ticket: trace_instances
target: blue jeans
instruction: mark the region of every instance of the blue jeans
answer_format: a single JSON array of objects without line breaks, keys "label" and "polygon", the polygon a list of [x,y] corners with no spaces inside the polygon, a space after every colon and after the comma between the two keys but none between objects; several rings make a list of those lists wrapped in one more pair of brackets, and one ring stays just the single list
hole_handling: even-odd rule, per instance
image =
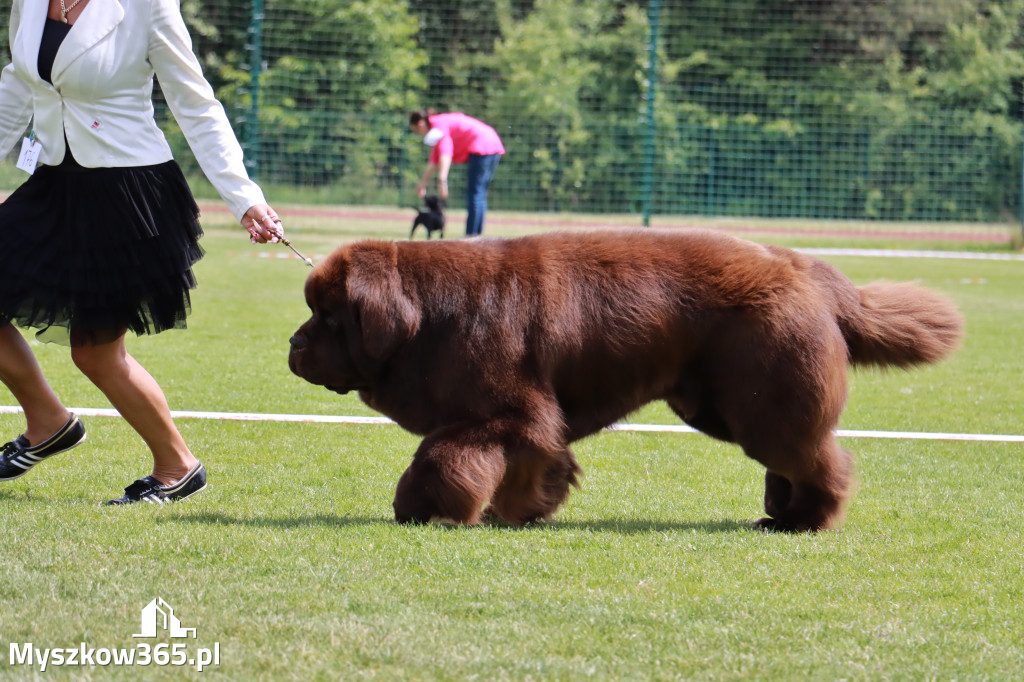
[{"label": "blue jeans", "polygon": [[466,236],[480,235],[482,231],[484,218],[487,208],[487,190],[496,169],[501,158],[501,154],[482,155],[470,154],[468,159],[467,176],[467,213]]}]

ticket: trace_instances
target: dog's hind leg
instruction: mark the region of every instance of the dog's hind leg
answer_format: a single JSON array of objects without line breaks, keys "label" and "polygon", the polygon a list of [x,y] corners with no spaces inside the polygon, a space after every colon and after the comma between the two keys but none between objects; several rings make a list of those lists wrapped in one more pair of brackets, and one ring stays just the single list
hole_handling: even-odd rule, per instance
[{"label": "dog's hind leg", "polygon": [[690,410],[682,416],[692,423],[696,416],[706,431],[718,437],[732,440],[742,447],[746,455],[766,466],[765,510],[769,516],[757,522],[758,527],[786,531],[815,531],[835,527],[840,521],[851,489],[852,467],[850,454],[839,446],[833,433],[846,399],[846,348],[836,327],[822,323],[788,330],[769,352],[744,354],[731,349],[725,356],[732,359],[730,367],[715,366],[706,371],[715,392],[682,393],[691,400],[681,406]]},{"label": "dog's hind leg", "polygon": [[505,474],[504,446],[500,441],[475,429],[449,427],[429,436],[422,442],[410,465],[399,480],[393,505],[396,520],[402,523],[416,522],[425,523],[434,518],[448,519],[461,524],[471,525],[479,523],[484,506],[491,498]]},{"label": "dog's hind leg", "polygon": [[512,453],[508,460],[505,475],[495,493],[490,506],[485,513],[512,525],[520,525],[550,518],[566,500],[572,486],[578,487],[577,476],[581,471],[571,450],[567,447],[560,451],[553,453],[534,451]]},{"label": "dog's hind leg", "polygon": [[766,473],[765,508],[768,517],[760,519],[754,526],[764,529],[794,532],[822,530],[835,527],[842,519],[845,503],[850,494],[852,465],[850,453],[839,446],[832,434],[828,433],[812,454],[796,458],[796,462],[806,462],[785,473],[769,469]]},{"label": "dog's hind leg", "polygon": [[[746,454],[766,465],[764,505],[768,518],[761,519],[756,526],[767,529],[793,531],[818,530],[834,526],[841,516],[843,504],[848,496],[850,461],[849,453],[839,447],[829,432],[821,444],[809,447],[802,445],[803,438],[791,433],[771,435],[772,424],[761,422],[753,433],[741,439]],[[713,437],[733,442],[733,428],[710,403],[689,401],[678,395],[666,401],[688,424]],[[775,467],[794,473],[781,474]]]},{"label": "dog's hind leg", "polygon": [[784,514],[792,497],[793,487],[788,478],[769,470],[765,473],[765,488],[764,505],[766,513],[771,517],[777,517]]}]

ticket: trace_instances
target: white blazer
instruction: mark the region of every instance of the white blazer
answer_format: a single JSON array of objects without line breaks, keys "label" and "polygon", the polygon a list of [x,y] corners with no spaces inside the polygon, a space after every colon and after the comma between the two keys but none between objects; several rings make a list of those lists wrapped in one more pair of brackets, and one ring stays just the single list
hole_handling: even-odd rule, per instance
[{"label": "white blazer", "polygon": [[7,155],[24,133],[32,117],[36,138],[42,145],[40,164],[58,165],[65,156],[65,136],[76,160],[85,167],[118,167],[155,165],[172,159],[171,149],[155,120],[152,101],[153,79],[156,73],[167,102],[202,169],[238,220],[251,205],[266,203],[261,189],[250,180],[243,164],[243,154],[222,106],[201,71],[177,0],[89,0],[56,53],[52,71],[52,85],[41,79],[37,70],[38,56],[48,5],[44,0],[13,0],[10,28],[12,62],[0,74],[0,159]]}]

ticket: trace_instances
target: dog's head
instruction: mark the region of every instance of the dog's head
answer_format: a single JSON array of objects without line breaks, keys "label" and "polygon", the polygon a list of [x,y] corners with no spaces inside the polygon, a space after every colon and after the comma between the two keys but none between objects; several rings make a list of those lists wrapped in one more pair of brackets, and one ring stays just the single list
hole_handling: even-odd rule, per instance
[{"label": "dog's head", "polygon": [[312,271],[305,284],[305,298],[313,315],[295,332],[290,341],[289,366],[292,372],[309,382],[340,393],[371,388],[384,365],[402,345],[412,337],[418,329],[420,318],[419,310],[404,291],[397,265],[397,248],[393,242],[366,241],[340,247]]},{"label": "dog's head", "polygon": [[446,203],[444,199],[434,195],[428,195],[423,198],[424,205],[432,212],[439,213],[443,212]]}]

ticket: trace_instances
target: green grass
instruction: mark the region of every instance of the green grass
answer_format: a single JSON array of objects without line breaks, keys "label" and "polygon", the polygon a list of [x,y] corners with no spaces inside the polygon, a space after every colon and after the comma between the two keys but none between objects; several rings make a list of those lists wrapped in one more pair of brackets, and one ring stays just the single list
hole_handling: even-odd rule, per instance
[{"label": "green grass", "polygon": [[[210,488],[194,500],[168,508],[99,506],[150,466],[148,451],[122,419],[88,418],[89,441],[0,490],[0,679],[31,679],[29,667],[8,665],[9,643],[33,642],[37,647],[135,647],[141,607],[158,595],[171,604],[184,625],[199,630],[189,648],[221,645],[221,664],[202,673],[213,679],[298,680],[668,680],[1015,680],[1024,672],[1022,444],[846,439],[858,460],[858,487],[842,530],[814,535],[767,535],[747,528],[761,514],[762,470],[733,447],[690,434],[602,433],[574,446],[586,477],[553,522],[526,528],[400,527],[391,521],[392,490],[419,441],[397,427],[179,420],[180,430],[210,470]],[[286,250],[248,245],[245,233],[210,225],[189,330],[129,342],[129,350],[159,379],[174,409],[331,414],[374,414],[352,396],[340,397],[304,383],[286,370],[287,338],[306,317],[301,288],[307,269],[296,260],[257,258]],[[957,299],[968,319],[965,347],[944,365],[910,372],[856,371],[841,428],[910,431],[1020,433],[1024,376],[1019,339],[1024,338],[1024,262],[829,257],[855,281],[916,279]],[[75,371],[63,347],[38,345],[39,359],[69,406],[107,407],[101,395]],[[299,249],[319,254],[364,231],[401,238],[406,223],[353,224],[339,230],[292,221],[291,237]],[[67,679],[179,678],[182,668],[141,668],[52,668],[42,675]],[[651,405],[629,421],[678,424],[663,405]],[[0,415],[0,432],[12,437],[23,427],[21,415]],[[0,389],[0,405],[15,402]]]}]

